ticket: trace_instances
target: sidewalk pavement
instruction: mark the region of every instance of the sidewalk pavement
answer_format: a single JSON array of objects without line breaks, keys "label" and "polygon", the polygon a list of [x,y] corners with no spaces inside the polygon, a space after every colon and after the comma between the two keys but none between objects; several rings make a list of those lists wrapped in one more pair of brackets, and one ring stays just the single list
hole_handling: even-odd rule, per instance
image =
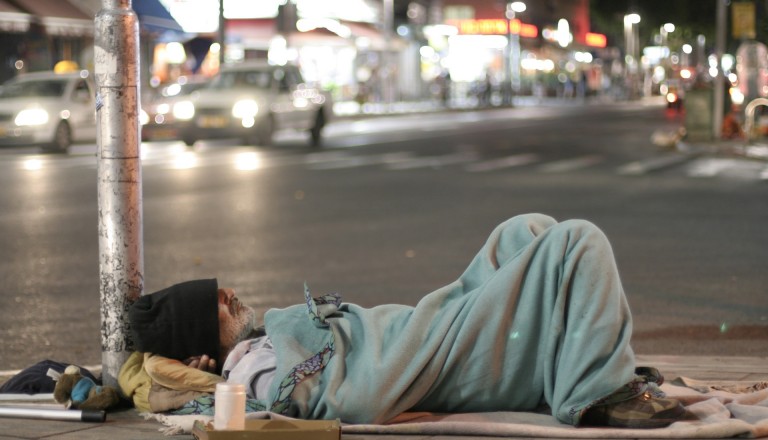
[{"label": "sidewalk pavement", "polygon": [[[144,420],[132,407],[109,412],[105,423],[92,423],[65,421],[38,420],[15,418],[0,418],[0,439],[67,439],[90,440],[176,439],[181,440],[194,439],[192,435],[165,436],[160,430],[164,427],[156,421]],[[768,380],[768,357],[722,357],[659,355],[638,355],[638,365],[649,365],[657,367],[668,380],[681,376],[720,384],[741,381],[753,383]],[[483,440],[489,437],[386,435],[362,435],[342,434],[342,440]]]}]

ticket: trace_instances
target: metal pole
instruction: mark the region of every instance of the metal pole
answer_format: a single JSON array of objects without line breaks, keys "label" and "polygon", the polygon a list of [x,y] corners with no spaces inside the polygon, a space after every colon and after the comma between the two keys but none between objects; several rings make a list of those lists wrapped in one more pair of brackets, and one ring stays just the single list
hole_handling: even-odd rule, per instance
[{"label": "metal pole", "polygon": [[218,21],[219,19],[218,30],[219,54],[219,62],[221,66],[225,63],[225,49],[226,41],[225,43],[226,33],[226,21],[224,15],[224,0],[219,0],[219,14]]},{"label": "metal pole", "polygon": [[102,367],[102,381],[109,386],[116,386],[119,370],[133,348],[127,321],[127,309],[143,292],[143,269],[140,140],[138,119],[139,105],[138,19],[131,7],[131,0],[102,0],[102,8],[95,16],[95,76],[97,91],[98,219],[100,274]]},{"label": "metal pole", "polygon": [[385,41],[385,50],[383,58],[384,62],[380,67],[379,70],[382,97],[384,102],[389,105],[393,103],[394,99],[394,87],[395,61],[393,57],[392,41],[394,37],[393,29],[394,23],[394,0],[383,0],[383,26]]},{"label": "metal pole", "polygon": [[17,418],[24,418],[44,420],[76,421],[91,422],[104,422],[106,418],[106,412],[102,410],[75,410],[39,408],[22,406],[18,407],[0,406],[0,417]]},{"label": "metal pole", "polygon": [[722,124],[724,116],[724,84],[724,76],[725,72],[722,68],[722,60],[725,48],[726,18],[726,0],[717,0],[716,19],[716,36],[715,53],[718,63],[717,67],[718,73],[715,78],[714,93],[713,130],[714,139],[720,139],[722,132]]}]

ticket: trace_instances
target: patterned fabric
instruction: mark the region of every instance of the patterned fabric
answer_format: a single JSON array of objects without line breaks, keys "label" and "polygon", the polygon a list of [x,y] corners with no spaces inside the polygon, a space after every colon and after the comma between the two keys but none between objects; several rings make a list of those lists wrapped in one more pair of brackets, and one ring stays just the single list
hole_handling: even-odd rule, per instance
[{"label": "patterned fabric", "polygon": [[[206,394],[188,402],[181,407],[169,413],[173,415],[202,415],[213,416],[214,414],[215,402],[215,395],[211,394]],[[265,411],[266,408],[263,402],[252,399],[246,399],[246,413],[253,412]]]},{"label": "patterned fabric", "polygon": [[[317,353],[294,367],[286,376],[279,385],[277,395],[272,403],[270,411],[281,414],[285,414],[290,406],[292,393],[297,385],[307,378],[321,371],[328,363],[335,353],[335,342],[332,332],[330,341]],[[309,316],[315,326],[326,329],[329,325],[325,318],[338,310],[342,297],[336,293],[327,294],[317,298],[312,298],[309,288],[305,282],[304,287],[304,294]]]},{"label": "patterned fabric", "polygon": [[[304,361],[294,366],[279,384],[278,391],[272,403],[268,405],[266,400],[246,399],[246,412],[266,411],[269,406],[269,411],[274,413],[287,414],[292,401],[291,395],[297,385],[309,377],[323,370],[335,353],[334,337],[331,331],[330,339],[322,349]],[[336,313],[341,303],[341,296],[336,293],[327,294],[316,298],[312,297],[305,282],[304,289],[304,296],[308,315],[312,323],[318,328],[329,328],[326,317]],[[207,394],[188,402],[180,408],[170,413],[174,415],[207,415],[212,416],[214,412],[215,398],[214,394]]]},{"label": "patterned fabric", "polygon": [[304,292],[305,302],[307,306],[309,316],[313,323],[319,328],[326,328],[330,325],[326,321],[325,317],[330,315],[336,312],[341,303],[341,297],[338,293],[334,293],[323,295],[317,298],[313,298],[306,283],[304,285]]},{"label": "patterned fabric", "polygon": [[270,411],[277,413],[285,413],[290,405],[292,392],[299,383],[308,377],[322,370],[334,354],[334,343],[333,339],[318,353],[304,362],[294,367],[290,373],[286,376],[280,384],[278,390],[278,394],[275,401],[273,402]]}]

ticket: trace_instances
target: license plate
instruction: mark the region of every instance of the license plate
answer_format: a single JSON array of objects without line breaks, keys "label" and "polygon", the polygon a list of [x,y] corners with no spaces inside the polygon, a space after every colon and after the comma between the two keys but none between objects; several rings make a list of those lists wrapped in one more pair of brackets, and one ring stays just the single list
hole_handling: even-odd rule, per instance
[{"label": "license plate", "polygon": [[176,130],[169,128],[158,128],[160,129],[155,129],[151,131],[150,132],[151,136],[157,138],[172,138],[176,136],[177,134]]},{"label": "license plate", "polygon": [[227,126],[228,122],[227,118],[223,116],[200,116],[197,121],[200,127],[209,128],[219,128]]}]

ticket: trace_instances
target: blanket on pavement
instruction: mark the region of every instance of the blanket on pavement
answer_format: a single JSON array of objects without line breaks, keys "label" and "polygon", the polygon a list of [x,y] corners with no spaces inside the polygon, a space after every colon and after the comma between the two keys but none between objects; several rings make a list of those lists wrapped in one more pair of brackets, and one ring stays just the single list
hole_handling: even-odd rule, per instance
[{"label": "blanket on pavement", "polygon": [[[683,402],[690,415],[688,419],[674,423],[666,428],[644,430],[595,427],[576,427],[560,423],[549,414],[529,412],[498,412],[447,414],[425,413],[405,413],[383,424],[343,424],[342,431],[347,434],[388,435],[398,434],[415,435],[514,437],[562,438],[700,438],[768,438],[768,382],[735,382],[710,384],[685,377],[680,377],[664,384],[660,387],[668,396],[676,398]],[[212,416],[200,414],[177,415],[144,413],[144,417],[154,419],[166,425],[161,431],[168,435],[190,433],[195,420],[212,421]],[[249,412],[247,418],[285,419],[287,417],[268,412]]]}]

